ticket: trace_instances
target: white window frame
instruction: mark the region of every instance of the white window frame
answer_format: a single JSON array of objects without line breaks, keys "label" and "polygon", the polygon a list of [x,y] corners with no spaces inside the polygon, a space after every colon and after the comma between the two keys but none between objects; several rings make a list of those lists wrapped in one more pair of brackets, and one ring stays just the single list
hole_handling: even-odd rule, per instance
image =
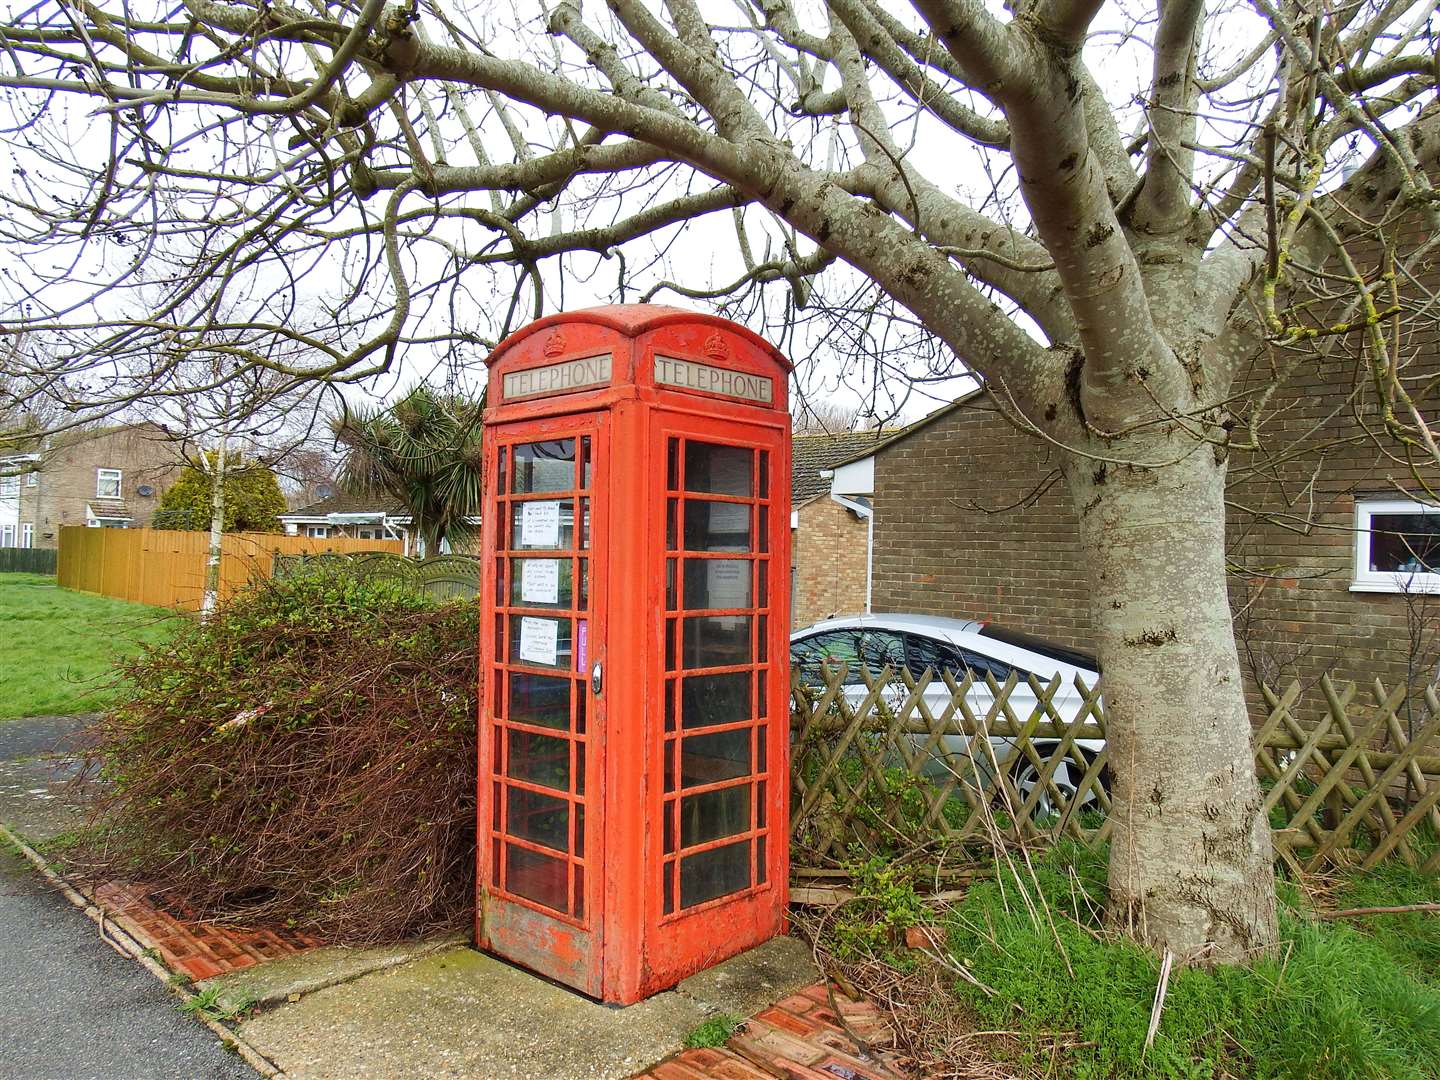
[{"label": "white window frame", "polygon": [[20,477],[16,475],[14,476],[0,476],[0,497],[9,498],[18,498],[20,491]]},{"label": "white window frame", "polygon": [[39,473],[38,469],[33,469],[26,473],[26,487],[34,487],[38,485]]},{"label": "white window frame", "polygon": [[1400,572],[1371,570],[1372,519],[1376,515],[1399,514],[1423,514],[1440,516],[1440,507],[1408,499],[1357,499],[1355,505],[1354,577],[1349,588],[1351,592],[1404,593],[1440,593],[1440,572]]},{"label": "white window frame", "polygon": [[34,547],[34,523],[30,522],[26,522],[21,524],[21,541],[20,546],[27,549]]},{"label": "white window frame", "polygon": [[[122,497],[123,485],[123,470],[110,468],[96,468],[96,498],[118,499]],[[112,478],[114,482],[114,494],[108,494],[104,489],[105,482]]]},{"label": "white window frame", "polygon": [[306,525],[306,534],[307,538],[318,539],[326,539],[330,538],[330,527],[327,525]]},{"label": "white window frame", "polygon": [[0,526],[0,547],[14,547],[16,538],[16,526],[8,523]]}]

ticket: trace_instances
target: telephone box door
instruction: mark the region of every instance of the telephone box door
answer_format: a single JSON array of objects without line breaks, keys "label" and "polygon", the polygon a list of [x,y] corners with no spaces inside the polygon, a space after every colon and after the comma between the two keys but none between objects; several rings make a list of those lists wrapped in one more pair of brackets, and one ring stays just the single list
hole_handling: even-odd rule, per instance
[{"label": "telephone box door", "polygon": [[601,991],[603,804],[603,697],[591,693],[591,668],[604,640],[605,551],[595,538],[605,536],[608,418],[602,414],[583,414],[501,427],[487,450],[482,552],[493,570],[493,594],[484,598],[481,634],[483,689],[480,759],[479,861],[485,896],[480,917],[480,945],[596,997]]}]

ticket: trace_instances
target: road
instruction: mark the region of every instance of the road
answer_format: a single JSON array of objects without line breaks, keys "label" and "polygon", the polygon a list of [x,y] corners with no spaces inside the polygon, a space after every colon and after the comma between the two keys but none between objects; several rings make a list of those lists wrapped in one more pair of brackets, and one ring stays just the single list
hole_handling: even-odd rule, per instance
[{"label": "road", "polygon": [[[48,884],[17,851],[0,841],[0,1032],[0,1077],[16,1080],[255,1080],[257,1074],[220,1044],[210,1031],[176,1010],[177,997],[140,965],[118,954],[100,939],[95,924]],[[51,721],[41,724],[0,720],[0,762],[49,751],[68,725]]]}]

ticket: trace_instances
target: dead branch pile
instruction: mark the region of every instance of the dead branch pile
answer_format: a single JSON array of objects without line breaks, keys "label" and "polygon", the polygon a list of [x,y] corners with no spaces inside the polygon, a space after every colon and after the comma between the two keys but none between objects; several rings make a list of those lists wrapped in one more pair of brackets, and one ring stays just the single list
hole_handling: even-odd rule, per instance
[{"label": "dead branch pile", "polygon": [[80,864],[87,874],[136,880],[205,918],[308,929],[331,941],[378,942],[466,924],[473,913],[477,617],[473,603],[433,604],[399,586],[331,572],[270,583],[234,600],[205,624],[189,624],[169,644],[151,649],[125,667],[133,692],[92,730],[88,754],[99,783],[86,784],[99,827]]}]

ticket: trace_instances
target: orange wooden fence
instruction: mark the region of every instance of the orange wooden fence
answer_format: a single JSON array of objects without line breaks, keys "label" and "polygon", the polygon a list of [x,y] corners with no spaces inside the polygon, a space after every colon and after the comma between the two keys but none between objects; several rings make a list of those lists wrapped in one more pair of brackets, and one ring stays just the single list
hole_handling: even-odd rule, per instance
[{"label": "orange wooden fence", "polygon": [[[209,539],[208,532],[143,529],[110,529],[69,526],[61,528],[56,582],[63,587],[162,607],[198,610],[202,599]],[[274,552],[285,554],[374,551],[402,553],[399,540],[361,540],[339,537],[321,539],[265,533],[230,533],[223,536],[219,596],[222,602],[255,577],[270,577]]]}]

